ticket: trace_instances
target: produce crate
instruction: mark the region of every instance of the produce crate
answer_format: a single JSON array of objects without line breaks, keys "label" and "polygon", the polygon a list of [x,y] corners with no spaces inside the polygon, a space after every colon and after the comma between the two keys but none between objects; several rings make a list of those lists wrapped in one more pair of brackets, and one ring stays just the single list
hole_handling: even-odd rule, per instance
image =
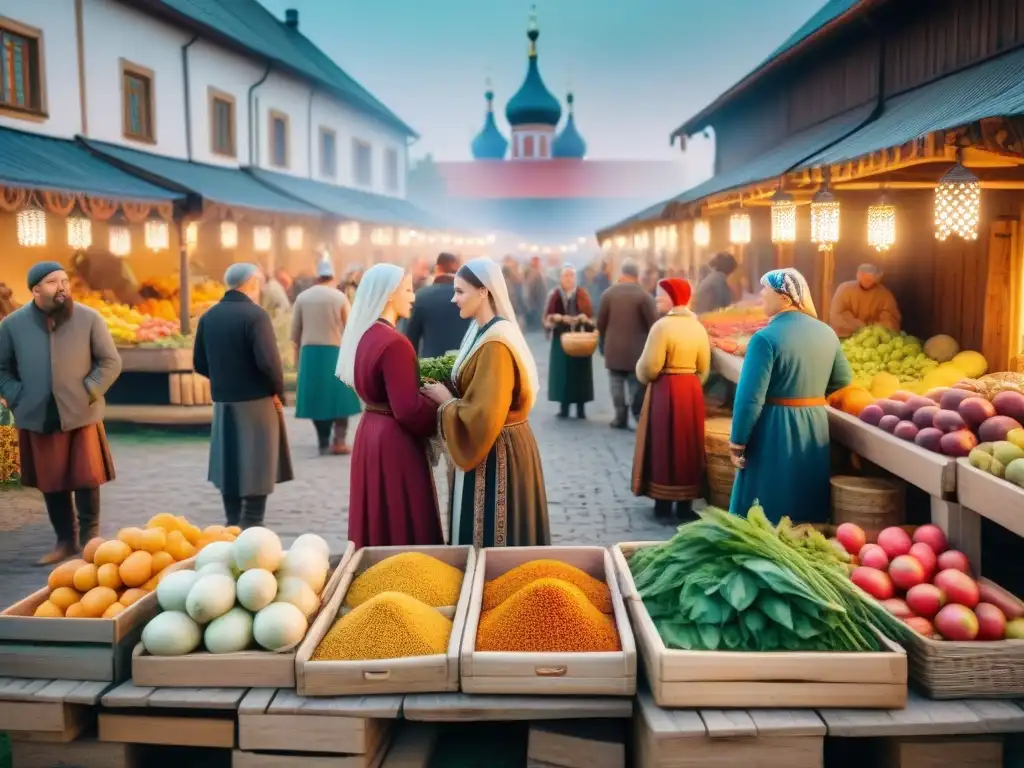
[{"label": "produce crate", "polygon": [[[51,591],[47,586],[0,612],[0,677],[120,682],[131,676],[131,655],[145,624],[160,611],[155,592],[149,593],[112,619],[92,618],[38,618],[33,616],[37,607],[49,598]],[[194,559],[168,565],[167,572],[192,567]]]},{"label": "produce crate", "polygon": [[[489,548],[479,553],[461,655],[462,691],[475,694],[587,695],[632,696],[636,691],[636,647],[610,554],[605,548],[593,546],[525,547]],[[571,653],[553,653],[480,652],[475,649],[485,583],[522,564],[537,559],[551,559],[568,563],[607,583],[611,593],[614,617],[622,649],[616,652]]]},{"label": "produce crate", "polygon": [[[459,690],[459,653],[468,611],[476,561],[474,549],[470,546],[364,547],[352,558],[333,597],[322,611],[296,652],[295,669],[298,693],[303,696],[334,696],[358,694],[422,693],[455,691]],[[436,558],[463,571],[464,577],[458,605],[440,610],[454,622],[446,654],[365,661],[315,661],[310,658],[341,612],[344,600],[353,580],[370,567],[392,556],[405,552],[419,552]]]},{"label": "produce crate", "polygon": [[996,523],[1019,536],[1024,536],[1024,489],[1002,478],[998,478],[970,465],[968,459],[957,459],[957,478],[958,500],[963,507]]},{"label": "produce crate", "polygon": [[[291,688],[295,686],[296,650],[278,653],[261,650],[244,651],[236,653],[216,654],[200,651],[174,657],[151,656],[139,642],[133,650],[131,662],[132,680],[136,685],[166,688],[231,688],[274,687]],[[326,582],[321,599],[321,610],[330,601],[341,582],[354,550],[354,545],[349,541],[339,562]]]},{"label": "produce crate", "polygon": [[826,708],[899,709],[907,705],[907,655],[901,647],[878,633],[889,650],[876,653],[686,651],[666,648],[636,588],[626,560],[636,550],[663,542],[632,542],[619,544],[612,548],[622,592],[628,605],[654,699],[659,707],[784,708]]}]

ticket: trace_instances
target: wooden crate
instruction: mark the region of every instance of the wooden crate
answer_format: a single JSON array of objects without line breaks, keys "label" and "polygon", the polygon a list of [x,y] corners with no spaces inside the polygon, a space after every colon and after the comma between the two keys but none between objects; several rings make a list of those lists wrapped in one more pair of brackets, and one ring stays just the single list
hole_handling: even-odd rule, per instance
[{"label": "wooden crate", "polygon": [[[38,606],[49,598],[50,590],[47,586],[0,612],[0,676],[23,678],[119,682],[131,676],[131,651],[138,641],[145,624],[160,611],[155,592],[146,595],[112,619],[58,618],[37,618],[32,615]],[[168,571],[190,568],[195,561],[191,559],[168,566]]]},{"label": "wooden crate", "polygon": [[576,721],[546,721],[532,723],[529,730],[527,756],[530,764],[560,768],[626,768],[626,720],[587,719]]},{"label": "wooden crate", "polygon": [[75,766],[75,768],[143,768],[147,763],[139,745],[120,743],[104,743],[91,738],[78,740],[71,743],[53,743],[22,741],[12,741],[12,765],[16,768],[53,768],[57,766]]},{"label": "wooden crate", "polygon": [[[140,642],[134,649],[131,660],[132,680],[136,685],[169,688],[230,688],[275,687],[291,688],[295,686],[296,652],[275,653],[257,650],[226,654],[211,654],[203,650],[175,657],[150,656]],[[349,541],[339,561],[325,585],[320,606],[328,604],[341,583],[355,546]]]},{"label": "wooden crate", "polygon": [[907,655],[900,646],[883,637],[888,652],[870,653],[685,651],[666,648],[636,588],[626,558],[651,542],[617,544],[612,550],[622,590],[626,600],[655,702],[662,707],[771,707],[804,708],[832,707],[897,709],[905,706],[907,693]]},{"label": "wooden crate", "polygon": [[119,347],[118,351],[122,360],[122,372],[168,373],[175,372],[189,372],[193,370],[193,348],[162,349],[164,348]]},{"label": "wooden crate", "polygon": [[921,739],[887,739],[883,747],[879,768],[948,768],[952,766],[959,768],[1003,768],[1003,738],[996,736],[982,737],[937,738]]},{"label": "wooden crate", "polygon": [[439,694],[412,694],[405,697],[401,709],[404,720],[426,722],[477,722],[594,719],[624,719],[632,716],[633,702],[632,698],[611,696],[602,697],[533,695],[483,695],[460,693],[443,693]]},{"label": "wooden crate", "polygon": [[201,375],[193,372],[173,373],[168,375],[169,387],[169,399],[171,405],[192,406],[210,405],[212,401],[209,379]]},{"label": "wooden crate", "polygon": [[[462,690],[471,693],[494,693],[548,695],[632,696],[636,690],[636,647],[609,552],[601,547],[576,546],[572,547],[517,547],[484,549],[478,556],[470,607],[461,652],[461,672]],[[475,648],[485,583],[522,564],[537,559],[554,559],[570,564],[607,583],[611,593],[615,622],[623,650],[615,652],[581,653],[532,653],[478,652]]]},{"label": "wooden crate", "polygon": [[45,680],[22,678],[0,678],[0,732],[6,732],[15,740],[67,743],[76,739],[95,723],[95,707],[104,691],[111,686],[106,682],[85,682],[77,680]]},{"label": "wooden crate", "polygon": [[[305,696],[338,696],[342,695],[457,691],[459,687],[459,654],[470,601],[476,557],[472,546],[424,546],[420,547],[369,547],[361,549],[351,560],[333,597],[322,611],[296,653],[295,672],[298,694]],[[367,661],[315,661],[310,658],[337,618],[352,581],[370,567],[396,554],[411,551],[420,552],[437,558],[462,570],[465,574],[459,600],[448,618],[453,618],[453,628],[446,654]]]}]

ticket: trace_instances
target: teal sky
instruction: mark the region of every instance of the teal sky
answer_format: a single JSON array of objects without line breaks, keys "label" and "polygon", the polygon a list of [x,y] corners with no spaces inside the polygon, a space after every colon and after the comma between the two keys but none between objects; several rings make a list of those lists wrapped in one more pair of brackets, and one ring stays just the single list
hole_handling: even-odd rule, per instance
[{"label": "teal sky", "polygon": [[[541,72],[549,89],[562,99],[570,78],[576,95],[577,126],[588,143],[590,159],[672,159],[681,156],[678,147],[670,148],[667,137],[673,129],[758,64],[822,4],[823,0],[576,0],[537,0],[540,31],[539,49]],[[414,158],[431,151],[440,160],[470,160],[469,142],[482,125],[484,80],[489,73],[494,83],[499,124],[507,135],[503,104],[520,86],[526,70],[528,0],[260,0],[280,18],[287,7],[300,10],[300,29],[352,75],[423,135],[410,151]],[[710,155],[708,146],[694,146],[693,153]],[[689,161],[703,166],[709,158],[690,157]]]}]

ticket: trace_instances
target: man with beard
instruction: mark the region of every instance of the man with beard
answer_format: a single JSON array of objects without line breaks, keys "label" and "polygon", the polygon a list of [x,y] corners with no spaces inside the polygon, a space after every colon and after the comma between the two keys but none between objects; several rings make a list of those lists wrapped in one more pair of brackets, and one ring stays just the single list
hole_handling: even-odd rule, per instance
[{"label": "man with beard", "polygon": [[901,314],[893,293],[882,284],[882,271],[873,264],[865,263],[858,267],[856,279],[841,283],[835,292],[831,305],[829,323],[840,338],[845,338],[853,335],[866,325],[879,324],[893,331],[900,331]]},{"label": "man with beard", "polygon": [[83,305],[74,306],[70,295],[69,276],[58,262],[41,262],[28,271],[28,285],[34,300],[0,321],[0,395],[12,410],[18,430],[23,486],[36,488],[43,493],[48,515],[57,537],[57,547],[38,562],[48,566],[76,554],[82,546],[99,532],[100,486],[114,478],[114,469],[103,426],[104,395],[120,374],[122,361],[104,321],[97,311]]}]

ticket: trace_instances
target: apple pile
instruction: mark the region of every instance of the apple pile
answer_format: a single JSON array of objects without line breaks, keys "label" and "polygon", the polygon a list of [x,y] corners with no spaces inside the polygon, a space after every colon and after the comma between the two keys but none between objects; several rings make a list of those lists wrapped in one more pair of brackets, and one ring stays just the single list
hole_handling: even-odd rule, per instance
[{"label": "apple pile", "polygon": [[921,635],[938,640],[965,641],[995,641],[1007,639],[1024,639],[1024,602],[1000,590],[972,578],[969,560],[961,551],[949,548],[946,536],[939,526],[927,525],[917,527],[912,537],[901,527],[890,527],[879,532],[876,543],[866,543],[865,531],[853,523],[843,523],[836,531],[836,542],[859,563],[850,574],[852,582],[880,602],[887,610]]}]

